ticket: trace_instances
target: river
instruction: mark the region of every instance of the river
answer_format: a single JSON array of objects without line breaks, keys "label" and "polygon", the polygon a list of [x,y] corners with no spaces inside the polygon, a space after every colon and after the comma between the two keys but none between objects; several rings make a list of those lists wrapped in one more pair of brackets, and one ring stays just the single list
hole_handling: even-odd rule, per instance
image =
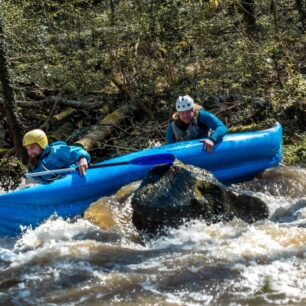
[{"label": "river", "polygon": [[0,238],[0,305],[175,305],[306,305],[306,169],[299,167],[284,167],[268,170],[261,177],[235,186],[255,194],[268,204],[270,211],[270,218],[249,225],[238,219],[209,225],[196,219],[176,229],[169,229],[167,236],[147,240],[139,244],[136,232],[128,217],[131,213],[129,199],[119,207],[114,207],[120,225],[112,230],[103,230],[82,218],[66,220],[53,216],[43,224],[34,230],[28,229],[19,238]]}]

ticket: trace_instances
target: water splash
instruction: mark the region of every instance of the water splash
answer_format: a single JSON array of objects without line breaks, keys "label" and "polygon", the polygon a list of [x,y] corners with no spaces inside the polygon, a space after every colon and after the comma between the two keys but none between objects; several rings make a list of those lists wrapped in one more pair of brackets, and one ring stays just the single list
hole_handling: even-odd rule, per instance
[{"label": "water splash", "polygon": [[249,191],[262,198],[269,206],[272,215],[267,219],[250,225],[238,219],[209,225],[199,220],[191,221],[176,229],[169,229],[167,236],[148,240],[142,245],[131,239],[130,208],[130,198],[121,203],[113,201],[115,217],[124,212],[123,217],[118,218],[120,225],[117,229],[104,230],[83,219],[64,220],[54,216],[35,229],[29,229],[16,239],[4,239],[0,241],[0,304],[29,305],[45,304],[68,305],[217,305],[283,304],[306,305],[306,266],[305,262],[306,248],[306,207],[303,187],[304,177],[304,169],[295,170],[290,168],[289,188],[284,178],[280,180],[278,170],[255,180],[238,185],[234,187]]}]

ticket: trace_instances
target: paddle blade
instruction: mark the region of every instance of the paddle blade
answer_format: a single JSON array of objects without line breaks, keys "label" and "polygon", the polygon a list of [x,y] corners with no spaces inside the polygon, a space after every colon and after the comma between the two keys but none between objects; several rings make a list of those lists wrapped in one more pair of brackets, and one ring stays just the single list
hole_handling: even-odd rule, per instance
[{"label": "paddle blade", "polygon": [[129,161],[130,164],[139,165],[150,165],[165,164],[169,164],[174,162],[175,160],[175,156],[172,154],[166,153],[161,154],[151,155],[135,158]]}]

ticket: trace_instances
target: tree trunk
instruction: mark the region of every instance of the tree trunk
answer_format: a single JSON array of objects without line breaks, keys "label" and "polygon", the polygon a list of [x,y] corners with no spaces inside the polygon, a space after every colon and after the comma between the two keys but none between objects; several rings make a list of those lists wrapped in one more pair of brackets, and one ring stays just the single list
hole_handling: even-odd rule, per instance
[{"label": "tree trunk", "polygon": [[114,0],[110,0],[111,16],[111,25],[112,27],[115,23],[115,7]]},{"label": "tree trunk", "polygon": [[0,10],[0,76],[3,92],[5,111],[7,117],[10,135],[13,141],[16,152],[19,157],[22,157],[22,153],[23,149],[22,144],[23,128],[18,115],[16,107],[16,104],[11,77],[10,75],[9,64],[7,57],[7,50],[4,33],[3,17]]},{"label": "tree trunk", "polygon": [[243,18],[246,25],[247,32],[250,34],[254,34],[256,29],[256,25],[255,8],[255,0],[241,0],[241,4],[242,8]]},{"label": "tree trunk", "polygon": [[296,5],[300,18],[300,19],[302,26],[304,32],[306,28],[306,7],[305,0],[295,0]]},{"label": "tree trunk", "polygon": [[278,33],[278,27],[279,29],[278,25],[277,10],[275,0],[271,0],[270,6],[270,10],[272,11],[273,16],[273,20],[275,33]]}]

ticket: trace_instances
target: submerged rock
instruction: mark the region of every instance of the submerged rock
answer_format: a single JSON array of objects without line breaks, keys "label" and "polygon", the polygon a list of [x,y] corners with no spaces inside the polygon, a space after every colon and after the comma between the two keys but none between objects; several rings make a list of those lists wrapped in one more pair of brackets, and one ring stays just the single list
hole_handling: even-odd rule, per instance
[{"label": "submerged rock", "polygon": [[163,166],[152,169],[147,175],[133,195],[131,202],[133,209],[133,222],[137,229],[149,233],[156,233],[166,227],[175,227],[190,219],[200,218],[210,223],[225,220],[230,220],[235,216],[242,219],[247,222],[253,222],[268,217],[268,207],[263,201],[245,192],[239,193],[227,187],[221,183],[208,171],[191,166],[185,165],[179,162],[175,162],[172,166]]},{"label": "submerged rock", "polygon": [[101,198],[95,202],[91,204],[89,208],[84,212],[84,218],[89,221],[93,224],[101,228],[103,232],[114,233],[126,238],[136,243],[143,243],[139,233],[133,224],[132,219],[132,209],[131,204],[129,200],[133,193],[140,185],[140,181],[137,181],[124,186],[117,191],[114,195],[110,196],[106,196]]},{"label": "submerged rock", "polygon": [[91,204],[89,208],[85,211],[83,217],[89,221],[93,224],[98,226],[101,228],[106,230],[118,227],[120,225],[118,219],[114,210],[118,205],[122,205],[135,190],[139,187],[140,183],[141,182],[137,181],[124,186],[117,191],[114,195],[110,196],[106,196],[101,198],[95,202]]}]

